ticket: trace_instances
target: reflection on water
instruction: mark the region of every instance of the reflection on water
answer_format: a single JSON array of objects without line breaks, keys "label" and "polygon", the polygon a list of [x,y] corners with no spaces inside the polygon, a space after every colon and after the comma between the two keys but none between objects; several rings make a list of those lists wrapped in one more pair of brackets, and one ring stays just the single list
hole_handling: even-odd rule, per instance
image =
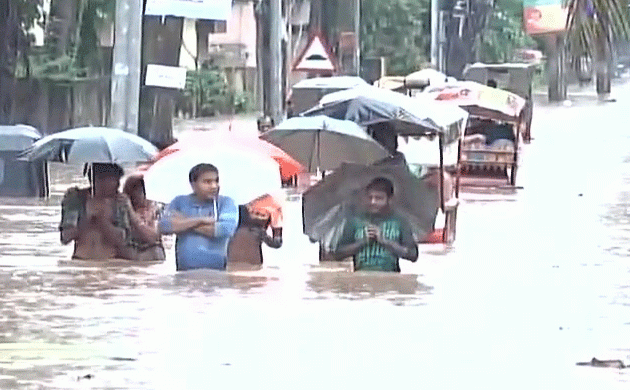
[{"label": "reflection on water", "polygon": [[383,272],[352,272],[351,262],[345,262],[338,265],[328,264],[315,267],[310,271],[306,287],[317,294],[317,299],[348,299],[352,300],[380,298],[398,304],[419,304],[421,296],[430,293],[431,287],[421,284],[418,280],[418,275],[410,274],[395,274]]}]

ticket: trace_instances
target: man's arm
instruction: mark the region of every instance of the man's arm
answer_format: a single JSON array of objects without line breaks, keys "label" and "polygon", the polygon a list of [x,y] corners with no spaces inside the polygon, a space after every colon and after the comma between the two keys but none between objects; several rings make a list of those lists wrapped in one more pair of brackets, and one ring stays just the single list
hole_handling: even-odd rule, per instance
[{"label": "man's arm", "polygon": [[65,193],[61,203],[61,219],[59,227],[60,233],[60,240],[63,245],[65,245],[79,238],[80,232],[87,227],[87,220],[84,218],[80,218],[82,204],[81,195],[78,188],[75,187],[71,188]]},{"label": "man's arm", "polygon": [[223,201],[221,205],[219,205],[218,218],[214,224],[213,230],[214,235],[212,236],[217,238],[230,237],[234,234],[238,225],[239,215],[238,207],[237,207],[232,199],[228,197],[222,197]]},{"label": "man's arm", "polygon": [[121,193],[121,201],[125,203],[126,210],[129,216],[129,221],[134,235],[142,241],[146,243],[154,243],[159,241],[160,235],[155,225],[155,220],[153,220],[153,225],[150,225],[145,222],[138,212],[135,211],[129,198],[125,195]]},{"label": "man's arm", "polygon": [[405,220],[401,220],[401,230],[400,243],[383,237],[380,231],[376,239],[382,246],[391,251],[398,257],[415,262],[418,257],[418,248],[413,238],[411,228]]},{"label": "man's arm", "polygon": [[189,217],[185,216],[181,211],[182,207],[181,202],[181,198],[177,197],[168,205],[162,217],[158,223],[158,231],[162,234],[176,234],[194,229],[203,224],[211,222],[211,218]]},{"label": "man's arm", "polygon": [[366,234],[362,239],[358,240],[355,239],[355,226],[352,222],[348,221],[344,227],[341,240],[339,245],[337,249],[331,254],[334,260],[342,260],[348,257],[354,256],[359,253],[359,251],[369,243],[369,239]]},{"label": "man's arm", "polygon": [[282,239],[282,228],[272,228],[272,236],[268,235],[266,231],[262,230],[261,234],[263,242],[268,246],[272,248],[277,249],[281,247],[283,242]]}]

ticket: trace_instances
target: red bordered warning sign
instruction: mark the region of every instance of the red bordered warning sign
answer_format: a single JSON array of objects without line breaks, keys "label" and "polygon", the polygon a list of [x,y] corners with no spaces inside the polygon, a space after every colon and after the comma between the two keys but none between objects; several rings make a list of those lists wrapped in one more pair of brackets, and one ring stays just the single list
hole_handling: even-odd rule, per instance
[{"label": "red bordered warning sign", "polygon": [[296,71],[321,72],[335,72],[337,69],[337,61],[332,51],[320,34],[316,33],[312,37],[302,52],[297,58],[293,65],[293,70]]}]

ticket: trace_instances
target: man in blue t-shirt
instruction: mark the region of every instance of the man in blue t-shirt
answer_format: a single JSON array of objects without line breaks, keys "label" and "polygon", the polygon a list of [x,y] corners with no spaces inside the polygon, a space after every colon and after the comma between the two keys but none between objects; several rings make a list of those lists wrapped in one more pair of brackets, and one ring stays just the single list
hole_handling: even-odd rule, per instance
[{"label": "man in blue t-shirt", "polygon": [[199,268],[209,268],[222,270],[226,268],[228,242],[236,230],[238,219],[238,209],[233,200],[226,196],[219,195],[219,175],[218,170],[214,165],[202,163],[192,168],[189,173],[189,180],[193,190],[193,194],[176,196],[167,207],[162,218],[159,222],[159,229],[162,234],[176,234],[176,267],[178,271]]}]

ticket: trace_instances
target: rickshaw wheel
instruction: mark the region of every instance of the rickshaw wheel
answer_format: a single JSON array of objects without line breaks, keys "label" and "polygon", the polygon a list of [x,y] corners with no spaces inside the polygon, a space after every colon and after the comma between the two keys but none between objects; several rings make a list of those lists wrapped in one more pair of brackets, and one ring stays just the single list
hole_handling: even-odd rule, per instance
[{"label": "rickshaw wheel", "polygon": [[511,186],[515,186],[516,180],[517,166],[515,165],[513,165],[511,170],[510,179],[510,184]]},{"label": "rickshaw wheel", "polygon": [[531,142],[531,127],[533,116],[533,108],[532,104],[530,100],[527,100],[525,109],[525,127],[522,136],[523,141],[528,144]]}]

